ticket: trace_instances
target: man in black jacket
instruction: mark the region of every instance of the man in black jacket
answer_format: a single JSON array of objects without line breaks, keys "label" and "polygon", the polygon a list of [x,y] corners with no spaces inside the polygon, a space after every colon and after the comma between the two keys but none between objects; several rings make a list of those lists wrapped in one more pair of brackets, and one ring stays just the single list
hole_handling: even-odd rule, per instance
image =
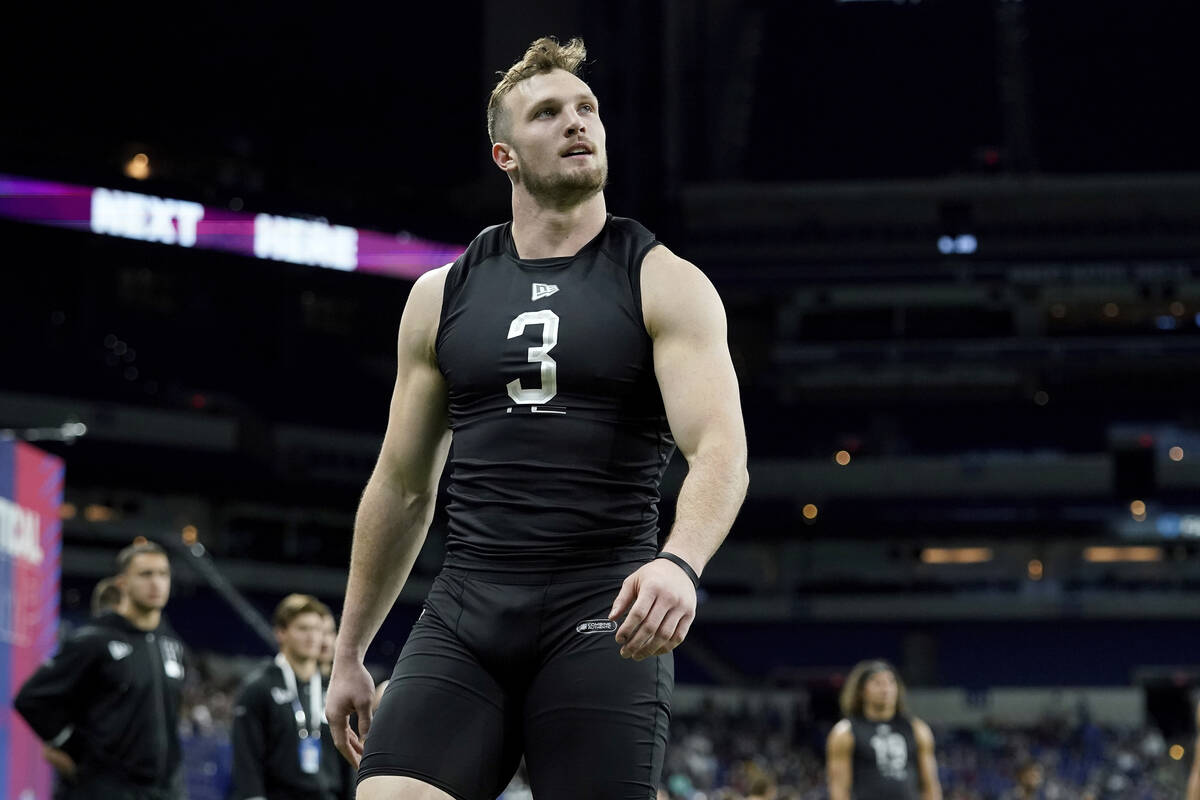
[{"label": "man in black jacket", "polygon": [[74,800],[176,800],[184,795],[177,721],[184,676],[183,646],[161,616],[170,594],[170,566],[166,553],[159,545],[142,541],[119,552],[117,580],[126,598],[120,613],[104,613],[65,639],[56,655],[40,667],[21,688],[13,705],[44,742],[55,748],[70,739],[72,751],[78,755],[75,785],[68,797]]},{"label": "man in black jacket", "polygon": [[[51,800],[70,800],[75,785],[77,762],[82,755],[79,736],[71,736],[58,747],[53,747],[49,744],[43,744],[43,755],[56,771],[55,788]],[[107,612],[121,612],[124,599],[123,593],[115,575],[101,579],[95,586],[91,598],[91,618],[98,618]]]},{"label": "man in black jacket", "polygon": [[324,686],[318,663],[326,628],[325,620],[333,618],[328,607],[311,595],[291,594],[277,605],[273,622],[280,653],[249,676],[237,696],[232,740],[234,758],[231,800],[350,800],[354,794],[353,768],[335,749],[324,715]]}]

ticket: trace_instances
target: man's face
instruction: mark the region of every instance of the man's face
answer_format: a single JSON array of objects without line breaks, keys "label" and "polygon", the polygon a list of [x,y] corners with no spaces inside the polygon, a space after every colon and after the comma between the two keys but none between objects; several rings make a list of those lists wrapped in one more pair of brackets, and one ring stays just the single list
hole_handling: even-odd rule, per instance
[{"label": "man's face", "polygon": [[890,671],[884,670],[872,674],[865,682],[863,686],[863,698],[866,705],[891,708],[895,706],[898,696],[898,685],[895,677]]},{"label": "man's face", "polygon": [[563,70],[554,70],[548,73],[539,73],[519,83],[503,100],[506,112],[505,137],[512,160],[509,174],[525,186],[530,194],[551,206],[562,207],[578,204],[602,190],[607,179],[606,135],[599,114],[597,101],[587,84],[577,77]]},{"label": "man's face", "polygon": [[1020,773],[1019,780],[1022,786],[1029,790],[1035,790],[1040,787],[1043,781],[1043,770],[1040,765],[1036,764],[1027,767]]},{"label": "man's face", "polygon": [[330,663],[334,660],[334,655],[336,639],[336,628],[334,620],[332,616],[327,616],[322,618],[322,643],[319,657],[319,661],[326,663]]},{"label": "man's face", "polygon": [[121,575],[121,584],[128,602],[134,611],[161,610],[167,604],[170,592],[171,578],[169,561],[165,555],[153,553],[143,553],[135,556]]},{"label": "man's face", "polygon": [[276,628],[276,635],[281,651],[287,657],[294,660],[304,660],[317,659],[321,651],[323,635],[323,617],[314,611],[296,615],[285,628]]}]

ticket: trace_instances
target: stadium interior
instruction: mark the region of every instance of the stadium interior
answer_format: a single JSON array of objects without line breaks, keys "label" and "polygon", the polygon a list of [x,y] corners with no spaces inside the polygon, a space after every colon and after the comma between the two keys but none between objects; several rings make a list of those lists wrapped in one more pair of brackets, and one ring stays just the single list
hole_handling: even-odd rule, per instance
[{"label": "stadium interior", "polygon": [[[1190,134],[1195,10],[1162,0],[812,0],[689,0],[529,3],[464,0],[446,8],[328,9],[247,5],[174,25],[148,9],[122,17],[97,5],[62,27],[51,50],[43,33],[0,53],[10,83],[0,128],[0,174],[149,195],[463,245],[484,227],[509,218],[508,184],[489,161],[483,112],[496,72],[542,33],[583,36],[609,136],[609,211],[638,219],[711,278],[725,301],[750,444],[750,494],[726,542],[703,575],[697,623],[675,656],[679,689],[663,787],[672,800],[743,799],[755,774],[771,774],[782,798],[824,798],[824,745],[848,668],[866,657],[892,660],[910,687],[910,706],[933,727],[946,798],[1001,798],[1028,757],[1044,765],[1046,799],[1180,797],[1192,757],[1200,673],[1200,369],[1200,152]],[[357,502],[379,451],[395,372],[395,333],[412,280],[124,238],[0,217],[4,346],[0,428],[65,461],[60,606],[64,628],[84,621],[93,584],[113,571],[114,552],[140,535],[171,549],[175,577],[167,616],[193,653],[186,746],[192,800],[224,797],[231,693],[249,666],[272,652],[230,597],[265,617],[285,593],[309,591],[340,610]],[[410,581],[367,656],[373,672],[385,678],[441,562],[446,520],[439,511]],[[663,486],[664,531],[687,465],[676,455]],[[504,798],[530,797],[518,778]],[[28,10],[30,31],[50,24]]]}]

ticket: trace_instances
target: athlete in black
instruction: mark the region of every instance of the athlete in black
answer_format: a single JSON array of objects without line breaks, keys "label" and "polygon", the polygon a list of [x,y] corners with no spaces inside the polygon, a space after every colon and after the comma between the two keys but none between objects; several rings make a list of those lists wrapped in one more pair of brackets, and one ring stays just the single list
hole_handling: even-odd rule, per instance
[{"label": "athlete in black", "polygon": [[171,573],[167,555],[157,543],[145,542],[127,547],[118,554],[118,581],[124,596],[118,612],[105,612],[64,640],[55,656],[33,673],[14,698],[14,707],[44,741],[55,747],[68,746],[74,768],[74,782],[68,795],[73,800],[174,800],[185,796],[178,722],[185,671],[183,646],[161,614],[170,594]]},{"label": "athlete in black", "polygon": [[[607,172],[605,133],[595,96],[574,73],[585,54],[582,42],[541,39],[498,83],[488,108],[493,160],[512,182],[513,222],[484,230],[455,263],[425,275],[414,285],[400,325],[398,376],[381,455],[360,504],[327,713],[338,747],[359,766],[358,798],[490,800],[500,793],[524,754],[534,796],[552,798],[653,798],[662,764],[673,675],[672,649],[684,639],[696,612],[696,577],[723,540],[746,492],[746,451],[737,386],[727,347],[724,313],[715,290],[695,267],[671,253],[637,222],[608,215],[602,190]],[[372,683],[361,656],[402,587],[426,533],[451,439],[447,557],[372,719]],[[676,442],[689,464],[673,528],[661,552],[657,551],[659,482]],[[358,713],[359,731],[348,727],[350,713]]]},{"label": "athlete in black", "polygon": [[941,800],[942,795],[937,771],[933,736],[927,724],[906,713],[904,686],[894,668],[884,660],[861,661],[851,672],[841,694],[841,706],[845,717],[834,726],[827,743],[827,774],[830,800]]}]

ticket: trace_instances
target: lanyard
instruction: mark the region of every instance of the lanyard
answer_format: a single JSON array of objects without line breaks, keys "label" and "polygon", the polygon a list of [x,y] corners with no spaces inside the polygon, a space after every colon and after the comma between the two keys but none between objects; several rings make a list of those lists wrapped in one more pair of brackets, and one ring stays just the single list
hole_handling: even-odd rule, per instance
[{"label": "lanyard", "polygon": [[320,738],[320,729],[322,697],[320,670],[315,670],[309,681],[309,709],[307,716],[300,702],[296,676],[291,666],[282,653],[275,657],[275,662],[282,672],[285,684],[291,697],[292,708],[300,739],[307,739],[310,735],[316,738]]}]

